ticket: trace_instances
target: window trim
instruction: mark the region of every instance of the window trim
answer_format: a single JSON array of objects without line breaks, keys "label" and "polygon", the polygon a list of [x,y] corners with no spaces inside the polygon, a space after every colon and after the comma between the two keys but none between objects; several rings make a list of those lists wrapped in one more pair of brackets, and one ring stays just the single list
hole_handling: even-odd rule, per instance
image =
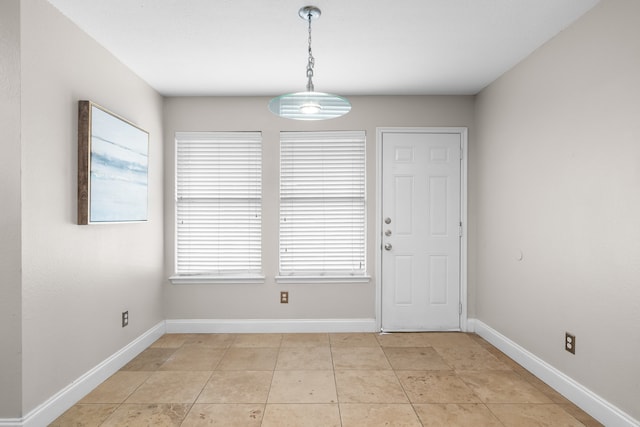
[{"label": "window trim", "polygon": [[209,275],[197,275],[174,275],[169,278],[170,282],[175,285],[207,284],[260,284],[265,283],[266,279],[264,275],[240,275],[236,276],[230,275],[221,275],[217,276]]},{"label": "window trim", "polygon": [[278,236],[278,259],[276,283],[343,283],[347,282],[354,283],[364,283],[370,281],[368,255],[367,209],[368,204],[367,195],[367,175],[366,142],[367,138],[366,131],[362,130],[348,131],[283,131],[279,132],[280,157],[279,186],[280,190],[279,201],[279,218],[280,228],[282,224],[282,210],[283,196],[282,192],[283,184],[282,180],[283,176],[282,166],[283,140],[291,143],[297,140],[306,141],[313,144],[319,139],[325,138],[328,144],[335,144],[339,141],[353,139],[350,143],[362,143],[362,195],[361,199],[363,216],[362,221],[362,269],[351,272],[347,270],[321,270],[315,271],[311,270],[287,271],[282,271],[282,231],[279,227]]},{"label": "window trim", "polygon": [[189,272],[178,273],[178,211],[179,207],[178,194],[178,139],[193,140],[214,140],[218,138],[227,139],[242,139],[243,134],[249,135],[249,141],[257,137],[260,141],[259,145],[260,167],[260,211],[263,207],[262,171],[263,167],[262,145],[262,131],[210,131],[206,132],[192,131],[177,131],[175,135],[175,168],[174,178],[175,182],[174,197],[174,229],[173,274],[168,278],[171,283],[180,285],[187,284],[252,284],[265,282],[262,248],[264,242],[262,213],[260,216],[260,252],[259,257],[260,269],[253,271],[223,271],[217,274],[215,271]]},{"label": "window trim", "polygon": [[343,274],[341,275],[319,275],[315,276],[307,275],[293,275],[285,276],[279,275],[275,277],[276,283],[280,283],[287,284],[291,283],[300,284],[329,283],[369,283],[372,277],[368,275],[350,275],[348,276]]}]

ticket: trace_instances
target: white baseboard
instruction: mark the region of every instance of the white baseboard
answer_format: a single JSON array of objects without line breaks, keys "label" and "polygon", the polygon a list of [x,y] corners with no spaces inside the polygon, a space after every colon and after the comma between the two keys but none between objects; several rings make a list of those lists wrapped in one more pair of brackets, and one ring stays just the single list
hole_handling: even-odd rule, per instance
[{"label": "white baseboard", "polygon": [[40,427],[48,425],[76,403],[101,383],[112,375],[154,342],[165,333],[165,323],[163,320],[133,341],[77,379],[26,415],[21,419],[0,419],[0,427]]},{"label": "white baseboard", "polygon": [[148,347],[165,333],[286,333],[319,332],[376,332],[376,319],[256,319],[207,319],[199,320],[168,320],[160,322],[133,341],[61,390],[22,418],[0,418],[0,427],[39,427],[47,425],[56,419],[101,383],[115,373],[127,363]]},{"label": "white baseboard", "polygon": [[376,332],[376,320],[372,319],[180,319],[166,320],[166,333],[309,333],[332,332]]},{"label": "white baseboard", "polygon": [[640,422],[596,394],[546,362],[481,321],[476,319],[468,319],[468,331],[476,333],[521,365],[600,422],[609,427],[640,427]]},{"label": "white baseboard", "polygon": [[[0,419],[0,427],[38,427],[49,424],[101,383],[116,372],[165,333],[285,333],[340,332],[377,332],[375,319],[238,319],[208,319],[178,320],[174,319],[161,322],[70,384],[21,419]],[[602,423],[610,427],[639,427],[640,423],[630,416],[555,368],[479,320],[469,318],[467,329],[478,334]]]}]

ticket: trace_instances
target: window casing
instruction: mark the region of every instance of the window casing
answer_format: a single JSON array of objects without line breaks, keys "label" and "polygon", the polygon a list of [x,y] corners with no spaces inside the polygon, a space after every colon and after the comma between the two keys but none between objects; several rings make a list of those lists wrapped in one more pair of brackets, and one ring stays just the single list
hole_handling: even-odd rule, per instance
[{"label": "window casing", "polygon": [[364,277],[366,273],[365,256],[366,252],[365,147],[365,133],[361,131],[338,131],[334,132],[280,132],[280,212],[279,245],[279,279],[296,278],[351,278]]},{"label": "window casing", "polygon": [[235,280],[246,281],[262,280],[262,183],[262,140],[260,132],[176,132],[176,259],[174,283],[197,281]]}]

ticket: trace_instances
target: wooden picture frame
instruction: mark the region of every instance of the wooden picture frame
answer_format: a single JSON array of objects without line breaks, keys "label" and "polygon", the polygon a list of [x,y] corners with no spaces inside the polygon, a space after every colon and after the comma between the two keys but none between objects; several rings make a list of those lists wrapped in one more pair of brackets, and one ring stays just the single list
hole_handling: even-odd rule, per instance
[{"label": "wooden picture frame", "polygon": [[77,220],[79,225],[148,221],[148,156],[149,134],[129,121],[90,101],[80,100],[78,107],[78,193]]}]

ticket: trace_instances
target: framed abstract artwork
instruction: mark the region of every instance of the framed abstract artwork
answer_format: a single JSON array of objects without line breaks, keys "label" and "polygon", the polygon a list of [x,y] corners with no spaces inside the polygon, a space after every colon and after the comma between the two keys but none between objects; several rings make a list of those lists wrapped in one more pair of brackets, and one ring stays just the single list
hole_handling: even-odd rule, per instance
[{"label": "framed abstract artwork", "polygon": [[78,112],[78,225],[131,222],[142,222],[148,220],[148,156],[149,134],[145,131],[123,118],[90,101],[80,100]]}]

